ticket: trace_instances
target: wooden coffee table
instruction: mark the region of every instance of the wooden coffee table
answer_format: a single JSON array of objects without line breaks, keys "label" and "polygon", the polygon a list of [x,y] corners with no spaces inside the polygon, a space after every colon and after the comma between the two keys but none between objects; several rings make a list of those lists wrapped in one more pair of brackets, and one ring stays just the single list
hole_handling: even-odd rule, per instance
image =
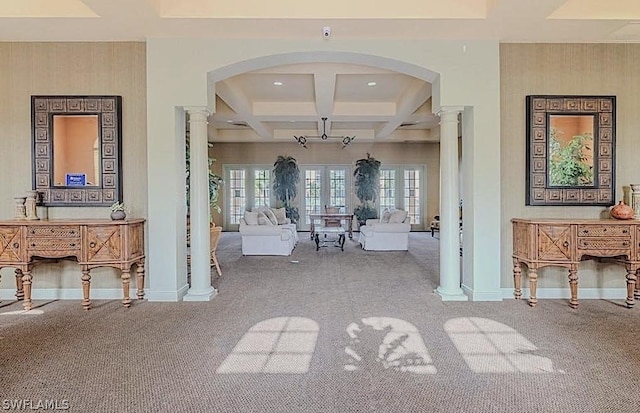
[{"label": "wooden coffee table", "polygon": [[341,251],[344,251],[345,235],[345,229],[342,227],[315,227],[314,235],[314,239],[316,244],[316,251],[318,251],[321,246],[324,247],[331,245],[341,248]]}]

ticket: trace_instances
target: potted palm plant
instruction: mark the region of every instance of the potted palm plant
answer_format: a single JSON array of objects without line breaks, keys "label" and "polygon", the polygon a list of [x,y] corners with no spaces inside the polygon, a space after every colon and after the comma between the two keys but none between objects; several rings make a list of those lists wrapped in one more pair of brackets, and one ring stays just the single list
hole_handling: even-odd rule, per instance
[{"label": "potted palm plant", "polygon": [[292,223],[297,223],[299,216],[298,208],[293,206],[292,201],[296,198],[300,172],[298,164],[296,159],[290,156],[284,155],[279,155],[273,166],[273,173],[274,177],[273,188],[276,199],[280,204],[286,208],[286,216],[291,219]]},{"label": "potted palm plant", "polygon": [[365,225],[367,219],[377,218],[378,214],[375,204],[378,196],[379,186],[379,179],[381,162],[367,153],[367,157],[356,161],[354,172],[356,195],[361,203],[354,208],[354,214],[359,225]]}]

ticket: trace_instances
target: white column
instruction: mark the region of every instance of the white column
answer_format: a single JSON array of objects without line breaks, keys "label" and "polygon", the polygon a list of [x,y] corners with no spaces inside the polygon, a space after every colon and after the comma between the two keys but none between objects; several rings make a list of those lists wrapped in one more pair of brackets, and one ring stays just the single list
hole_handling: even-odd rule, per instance
[{"label": "white column", "polygon": [[190,287],[184,298],[185,301],[209,301],[218,292],[211,286],[209,218],[208,173],[207,117],[210,111],[203,107],[191,107],[186,109],[189,114],[190,140],[190,242],[191,264],[191,278]]},{"label": "white column", "polygon": [[455,107],[444,107],[439,111],[440,121],[440,286],[434,291],[445,301],[465,301],[469,298],[464,294],[460,286],[460,262],[459,191],[458,142],[458,116],[463,108]]}]

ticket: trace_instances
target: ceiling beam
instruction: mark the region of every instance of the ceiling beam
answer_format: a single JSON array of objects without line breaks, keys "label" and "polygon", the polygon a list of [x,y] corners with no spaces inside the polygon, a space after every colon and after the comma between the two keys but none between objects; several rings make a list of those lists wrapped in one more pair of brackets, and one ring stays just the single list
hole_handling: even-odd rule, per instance
[{"label": "ceiling beam", "polygon": [[331,115],[333,114],[336,82],[336,76],[335,72],[324,70],[314,73],[315,95],[315,100],[316,110],[319,117],[327,117],[326,130],[322,120],[318,118],[318,135],[325,133],[330,134],[331,126]]},{"label": "ceiling beam", "polygon": [[226,80],[215,83],[215,92],[240,118],[245,120],[250,127],[261,137],[271,139],[273,138],[273,130],[257,119],[254,115],[252,109],[252,105],[248,98],[241,92],[241,88],[236,85],[233,85],[233,80]]},{"label": "ceiling beam", "polygon": [[401,100],[398,104],[395,116],[382,127],[376,131],[376,138],[387,138],[412,114],[430,98],[432,94],[432,88],[431,84],[420,80],[415,80],[410,86],[407,92],[403,94]]}]

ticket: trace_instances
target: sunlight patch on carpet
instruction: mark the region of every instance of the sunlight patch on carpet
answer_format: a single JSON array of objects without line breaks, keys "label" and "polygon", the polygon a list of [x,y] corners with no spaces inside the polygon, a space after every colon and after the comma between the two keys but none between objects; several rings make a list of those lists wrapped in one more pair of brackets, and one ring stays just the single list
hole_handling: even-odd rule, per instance
[{"label": "sunlight patch on carpet", "polygon": [[549,373],[556,372],[553,367],[553,363],[550,359],[532,354],[533,352],[538,350],[536,346],[511,327],[490,319],[471,317],[464,317],[448,320],[444,325],[444,329],[470,369],[477,373],[513,373],[517,372],[532,373]]},{"label": "sunlight patch on carpet", "polygon": [[307,373],[315,349],[319,328],[318,324],[314,320],[300,317],[279,317],[262,321],[254,325],[240,340],[216,371],[221,374],[242,373],[263,373],[302,374]]}]

